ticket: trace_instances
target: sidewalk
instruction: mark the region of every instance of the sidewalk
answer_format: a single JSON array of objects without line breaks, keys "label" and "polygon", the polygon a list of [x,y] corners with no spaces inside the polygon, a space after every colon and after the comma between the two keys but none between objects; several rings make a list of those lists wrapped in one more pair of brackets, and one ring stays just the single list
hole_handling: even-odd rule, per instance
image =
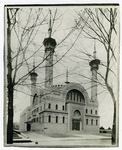
[{"label": "sidewalk", "polygon": [[28,136],[31,141],[32,139],[32,142],[30,143],[17,143],[13,144],[13,146],[36,147],[90,147],[88,146],[93,147],[109,147],[111,146],[111,142],[110,137],[109,137],[102,135],[80,134],[81,135],[77,134],[73,134],[69,136],[65,137],[52,137],[42,134],[41,134],[34,132],[22,132],[27,136]]},{"label": "sidewalk", "polygon": [[34,132],[29,131],[27,132],[23,132],[23,134],[25,134],[28,138],[29,136],[29,140],[30,139],[33,141],[45,141],[46,140],[47,141],[53,139],[55,138],[53,138],[43,134],[41,134]]},{"label": "sidewalk", "polygon": [[110,136],[98,135],[84,134],[73,134],[69,136],[65,137],[51,137],[47,135],[41,134],[34,132],[25,132],[24,134],[29,137],[32,141],[47,141],[52,140],[50,141],[55,140],[55,141],[58,140],[58,141],[63,139],[67,140],[68,139],[81,139],[84,140],[82,139],[87,140],[109,140],[112,138]]},{"label": "sidewalk", "polygon": [[84,134],[79,135],[81,134],[72,134],[78,137],[80,137],[80,139],[86,139],[91,140],[89,139],[94,140],[92,139],[101,140],[111,140],[111,137],[110,136],[98,135]]}]

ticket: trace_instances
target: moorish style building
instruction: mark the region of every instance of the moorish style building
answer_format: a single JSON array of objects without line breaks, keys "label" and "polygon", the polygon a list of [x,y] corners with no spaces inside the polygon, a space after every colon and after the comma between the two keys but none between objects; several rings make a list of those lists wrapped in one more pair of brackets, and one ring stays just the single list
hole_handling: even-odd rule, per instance
[{"label": "moorish style building", "polygon": [[[56,44],[56,40],[51,37],[52,30],[51,25],[51,14],[50,16],[50,20],[48,32],[49,33],[49,37],[44,39],[43,43],[45,48],[45,55],[46,59],[45,64],[46,62],[45,69],[45,89],[40,89],[36,87],[36,82],[38,74],[36,73],[34,69],[33,68],[33,72],[30,74],[31,82],[31,105],[28,107],[21,113],[20,118],[20,130],[27,131],[38,131],[41,133],[49,134],[56,133],[65,133],[73,131],[77,131],[85,133],[87,132],[90,133],[98,133],[99,131],[99,120],[100,118],[98,114],[98,110],[97,89],[97,72],[100,62],[96,57],[96,49],[94,52],[94,58],[89,64],[91,68],[92,75],[91,80],[91,98],[89,98],[88,94],[84,87],[80,84],[76,83],[68,82],[68,73],[67,71],[66,81],[64,84],[60,85],[53,85],[53,55],[55,50]],[[35,67],[34,64],[33,67]]]}]

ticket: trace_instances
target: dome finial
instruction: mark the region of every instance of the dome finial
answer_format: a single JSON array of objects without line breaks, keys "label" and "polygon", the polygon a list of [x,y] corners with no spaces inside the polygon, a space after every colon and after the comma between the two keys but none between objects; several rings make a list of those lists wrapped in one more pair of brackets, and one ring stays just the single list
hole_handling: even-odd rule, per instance
[{"label": "dome finial", "polygon": [[52,31],[51,22],[51,10],[49,10],[50,14],[49,27],[48,32],[50,38],[51,36]]}]

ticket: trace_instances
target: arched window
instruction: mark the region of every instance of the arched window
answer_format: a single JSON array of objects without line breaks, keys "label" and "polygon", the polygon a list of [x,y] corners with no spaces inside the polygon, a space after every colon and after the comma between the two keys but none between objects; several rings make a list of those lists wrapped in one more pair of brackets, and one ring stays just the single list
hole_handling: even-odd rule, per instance
[{"label": "arched window", "polygon": [[76,94],[74,91],[73,99],[75,102],[76,96],[77,92]]},{"label": "arched window", "polygon": [[91,119],[91,125],[93,125],[93,119]]},{"label": "arched window", "polygon": [[92,108],[91,110],[91,115],[92,113]]},{"label": "arched window", "polygon": [[72,93],[71,91],[70,95],[70,97],[71,95],[70,100],[72,100]]},{"label": "arched window", "polygon": [[75,92],[73,91],[71,92],[72,96],[71,100],[75,101]]},{"label": "arched window", "polygon": [[48,109],[51,109],[51,104],[49,102],[48,107]]},{"label": "arched window", "polygon": [[82,99],[80,96],[80,101],[81,103]]},{"label": "arched window", "polygon": [[48,122],[51,122],[51,115],[49,115],[48,118]]},{"label": "arched window", "polygon": [[64,110],[64,104],[62,107],[62,110]]},{"label": "arched window", "polygon": [[75,110],[73,113],[73,117],[78,118],[82,115],[81,114],[79,110]]},{"label": "arched window", "polygon": [[56,123],[58,123],[58,116],[56,116]]},{"label": "arched window", "polygon": [[96,109],[95,114],[97,114],[97,110]]},{"label": "arched window", "polygon": [[88,119],[86,119],[86,125],[88,125]]},{"label": "arched window", "polygon": [[86,113],[88,113],[88,109],[86,109]]},{"label": "arched window", "polygon": [[42,111],[42,105],[40,108],[40,111]]},{"label": "arched window", "polygon": [[98,125],[98,120],[96,120],[96,125]]},{"label": "arched window", "polygon": [[41,117],[39,117],[39,123],[41,123]]},{"label": "arched window", "polygon": [[76,95],[77,103],[78,101],[78,92]]},{"label": "arched window", "polygon": [[71,90],[67,93],[66,99],[67,97],[67,100],[70,100],[78,102],[85,103],[85,100],[83,94],[79,91],[75,89]]},{"label": "arched window", "polygon": [[65,123],[65,118],[64,116],[62,122]]},{"label": "arched window", "polygon": [[58,105],[56,103],[56,110],[58,110]]},{"label": "arched window", "polygon": [[42,123],[44,123],[44,116],[42,116]]}]

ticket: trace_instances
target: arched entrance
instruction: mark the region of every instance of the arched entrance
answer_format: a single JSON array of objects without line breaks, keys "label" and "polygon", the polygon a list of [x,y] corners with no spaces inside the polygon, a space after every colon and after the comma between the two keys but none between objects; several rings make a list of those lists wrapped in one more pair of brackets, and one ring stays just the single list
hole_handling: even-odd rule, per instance
[{"label": "arched entrance", "polygon": [[78,119],[72,119],[72,130],[76,130],[80,131],[80,120]]},{"label": "arched entrance", "polygon": [[73,113],[72,124],[72,130],[82,131],[80,130],[82,130],[82,123],[81,118],[81,114],[79,110],[75,110]]}]

